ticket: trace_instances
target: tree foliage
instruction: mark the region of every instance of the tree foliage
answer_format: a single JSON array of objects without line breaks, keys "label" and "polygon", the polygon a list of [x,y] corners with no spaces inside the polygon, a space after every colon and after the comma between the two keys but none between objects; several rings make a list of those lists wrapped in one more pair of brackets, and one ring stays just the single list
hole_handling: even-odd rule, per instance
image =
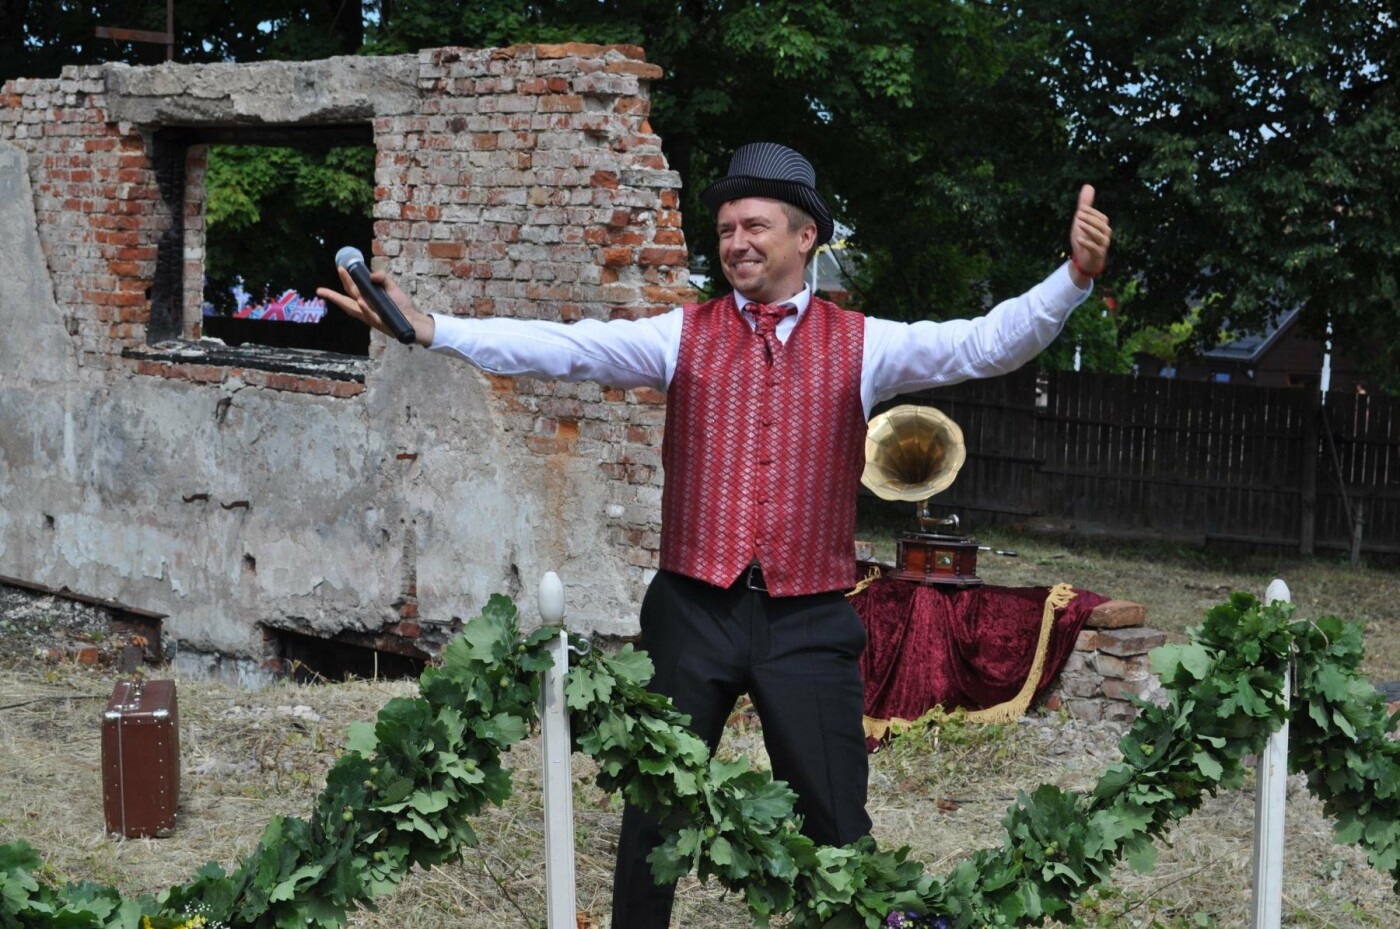
[{"label": "tree foliage", "polygon": [[1395,387],[1400,387],[1400,289],[1395,278],[1400,256],[1400,158],[1400,106],[1395,79],[1399,35],[1393,5],[1382,0],[1272,0],[1223,4],[1197,0],[1166,4],[1125,4],[1094,0],[1025,0],[1005,7],[1023,12],[1021,31],[1043,35],[1047,52],[1036,70],[1066,115],[1069,153],[1100,184],[1116,225],[1113,276],[1142,283],[1134,309],[1142,323],[1170,324],[1198,305],[1202,323],[1194,328],[1198,346],[1210,345],[1222,332],[1257,329],[1278,312],[1302,305],[1304,325],[1318,335],[1330,319],[1339,345]]},{"label": "tree foliage", "polygon": [[[175,59],[180,62],[247,61],[272,59],[307,60],[357,52],[363,42],[364,26],[360,0],[264,0],[258,3],[229,3],[224,0],[180,0],[175,5]],[[55,77],[64,65],[119,61],[135,64],[156,64],[166,59],[164,45],[96,38],[95,31],[100,26],[165,32],[167,7],[165,0],[0,0],[0,81],[14,77]]]},{"label": "tree foliage", "polygon": [[[1077,319],[1068,333],[1097,364],[1121,369],[1138,328],[1165,328],[1197,312],[1189,343],[1202,349],[1227,332],[1258,328],[1278,311],[1302,305],[1304,325],[1319,333],[1330,319],[1339,344],[1400,385],[1400,285],[1397,281],[1400,113],[1394,80],[1398,28],[1387,0],[1244,0],[1238,3],[1121,4],[1100,0],[554,0],[491,0],[445,5],[427,0],[271,0],[260,5],[181,0],[176,21],[180,61],[317,58],[351,52],[387,54],[445,45],[483,47],[531,42],[585,41],[638,43],[666,75],[652,85],[652,120],[672,167],[681,174],[686,237],[697,260],[715,254],[713,220],[697,194],[724,171],[733,148],[755,139],[785,142],[812,157],[823,193],[850,234],[859,308],[885,316],[908,319],[972,315],[1038,280],[1065,255],[1067,225],[1080,183],[1093,182],[1117,232],[1104,292],[1138,291],[1111,318]],[[93,39],[96,24],[162,29],[162,0],[0,0],[0,77],[54,75],[61,64],[116,59],[151,64],[164,54],[160,47]],[[1074,349],[1064,345],[1047,360],[1066,364]]]},{"label": "tree foliage", "polygon": [[364,247],[372,238],[373,176],[374,150],[367,146],[342,147],[320,152],[287,147],[243,146],[212,146],[209,153],[206,187],[207,250],[205,295],[220,313],[230,312],[234,303],[229,288],[238,280],[257,301],[290,288],[309,296],[317,286],[339,284],[333,273],[335,252],[346,243]]}]

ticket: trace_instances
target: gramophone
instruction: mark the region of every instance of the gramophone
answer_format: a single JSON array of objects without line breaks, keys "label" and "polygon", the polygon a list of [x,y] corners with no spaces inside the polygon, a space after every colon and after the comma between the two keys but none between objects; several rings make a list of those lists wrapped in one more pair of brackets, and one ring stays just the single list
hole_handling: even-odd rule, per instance
[{"label": "gramophone", "polygon": [[919,532],[902,532],[896,540],[895,578],[927,584],[941,584],[964,587],[983,584],[976,574],[978,542],[955,534],[959,523],[956,515],[938,518],[929,514],[928,499],[950,486],[967,455],[961,430],[953,420],[933,407],[905,404],[893,408],[871,419],[867,432],[862,483],[882,499],[916,502]]}]

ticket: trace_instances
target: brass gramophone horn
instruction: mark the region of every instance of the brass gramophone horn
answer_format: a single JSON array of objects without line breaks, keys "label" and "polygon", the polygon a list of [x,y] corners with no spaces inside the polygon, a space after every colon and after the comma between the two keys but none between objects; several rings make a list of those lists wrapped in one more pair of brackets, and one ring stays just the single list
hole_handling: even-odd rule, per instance
[{"label": "brass gramophone horn", "polygon": [[952,419],[933,407],[905,404],[884,412],[870,421],[865,444],[865,466],[861,482],[881,499],[920,502],[948,488],[967,457],[962,431]]}]

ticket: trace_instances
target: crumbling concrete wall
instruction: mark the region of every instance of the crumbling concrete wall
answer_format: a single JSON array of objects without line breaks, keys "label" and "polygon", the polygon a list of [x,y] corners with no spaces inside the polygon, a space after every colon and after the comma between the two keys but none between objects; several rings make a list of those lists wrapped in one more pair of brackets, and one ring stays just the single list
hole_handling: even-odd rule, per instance
[{"label": "crumbling concrete wall", "polygon": [[650,315],[688,298],[676,187],[647,121],[646,82],[661,73],[634,48],[567,45],[485,50],[439,49],[412,56],[238,65],[70,68],[57,80],[16,80],[0,89],[0,492],[0,574],[161,612],[183,652],[262,657],[262,625],[328,634],[339,630],[380,631],[409,638],[474,614],[494,591],[516,595],[529,622],[539,575],[553,568],[564,578],[572,627],[628,634],[657,555],[662,397],[652,392],[489,377],[450,359],[376,340],[366,361],[318,365],[262,351],[228,350],[199,339],[203,146],[162,143],[169,130],[369,124],[376,148],[375,261],[399,277],[425,311],[567,320]]}]

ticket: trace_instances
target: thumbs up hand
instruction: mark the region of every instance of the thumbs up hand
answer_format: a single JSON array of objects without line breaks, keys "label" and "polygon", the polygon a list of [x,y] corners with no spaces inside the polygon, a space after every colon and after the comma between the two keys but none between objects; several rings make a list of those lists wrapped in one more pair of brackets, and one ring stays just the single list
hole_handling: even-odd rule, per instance
[{"label": "thumbs up hand", "polygon": [[1080,288],[1087,287],[1090,281],[1102,272],[1112,236],[1112,230],[1107,216],[1093,207],[1095,192],[1093,187],[1086,184],[1081,188],[1070,232],[1071,257],[1072,261],[1071,276]]}]

